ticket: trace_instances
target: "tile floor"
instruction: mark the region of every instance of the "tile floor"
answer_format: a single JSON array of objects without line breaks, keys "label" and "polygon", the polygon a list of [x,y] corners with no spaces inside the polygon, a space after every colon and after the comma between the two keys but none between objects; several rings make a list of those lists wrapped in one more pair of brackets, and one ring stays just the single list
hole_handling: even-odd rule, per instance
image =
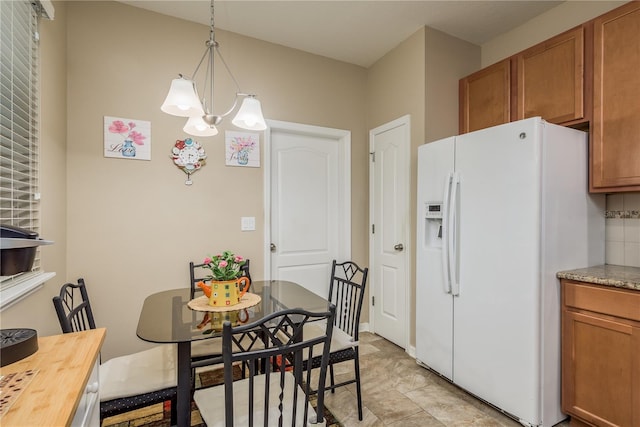
[{"label": "tile floor", "polygon": [[[363,421],[358,421],[355,385],[340,388],[333,394],[327,393],[325,402],[327,407],[343,427],[360,426],[424,427],[441,426],[465,427],[469,426],[486,427],[519,427],[521,425],[429,371],[421,367],[402,349],[371,333],[361,333],[360,338],[360,356],[363,393]],[[160,427],[169,425],[169,413],[163,410],[162,403],[105,420],[104,424],[113,427],[149,426]],[[353,364],[346,362],[336,366],[337,381],[353,376]],[[196,409],[192,413],[192,426],[202,426],[202,421]],[[557,427],[569,427],[569,422],[561,422]]]},{"label": "tile floor", "polygon": [[[363,332],[360,336],[360,358],[363,393],[363,421],[358,421],[355,393],[355,384],[339,388],[334,394],[328,393],[326,399],[327,406],[344,427],[357,426],[393,426],[401,427],[422,426],[477,426],[488,427],[511,426],[515,427],[521,425],[434,374],[416,364],[415,360],[395,345],[373,334]],[[354,368],[346,361],[336,375],[345,375]],[[558,425],[565,427],[570,424],[566,421]]]}]

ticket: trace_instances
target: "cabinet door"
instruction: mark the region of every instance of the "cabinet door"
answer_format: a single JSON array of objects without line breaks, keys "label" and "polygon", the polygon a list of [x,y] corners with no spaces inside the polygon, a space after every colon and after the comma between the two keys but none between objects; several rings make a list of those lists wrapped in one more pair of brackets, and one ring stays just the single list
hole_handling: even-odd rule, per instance
[{"label": "cabinet door", "polygon": [[640,329],[600,316],[575,312],[564,309],[562,325],[563,338],[562,351],[562,409],[573,416],[598,426],[611,426],[630,427],[639,425],[638,386],[640,347]]},{"label": "cabinet door", "polygon": [[483,69],[460,80],[459,84],[460,102],[460,121],[459,129],[461,134],[505,123],[511,122],[511,60],[507,59]]},{"label": "cabinet door", "polygon": [[591,131],[591,171],[590,190],[595,191],[640,191],[640,2],[630,2],[594,20],[594,110]]},{"label": "cabinet door", "polygon": [[89,427],[100,426],[100,417],[99,380],[99,362],[97,359],[95,363],[77,407],[74,417],[71,423],[71,427]]},{"label": "cabinet door", "polygon": [[524,51],[516,56],[517,66],[517,120],[539,116],[550,122],[558,124],[579,122],[584,116],[584,28],[580,26],[537,45]]}]

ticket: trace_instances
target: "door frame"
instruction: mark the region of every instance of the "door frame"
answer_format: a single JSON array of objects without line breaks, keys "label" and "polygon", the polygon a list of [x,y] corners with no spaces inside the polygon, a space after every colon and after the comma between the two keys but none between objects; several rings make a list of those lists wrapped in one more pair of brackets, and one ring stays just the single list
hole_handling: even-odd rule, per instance
[{"label": "door frame", "polygon": [[[369,133],[369,152],[371,157],[374,151],[374,142],[375,136],[394,128],[401,126],[407,126],[406,139],[400,142],[404,145],[406,164],[404,168],[408,194],[406,200],[404,220],[406,225],[403,238],[405,243],[405,249],[406,253],[404,265],[405,271],[405,295],[404,326],[406,331],[404,347],[407,353],[410,349],[411,330],[410,323],[412,306],[411,305],[411,266],[413,242],[413,232],[411,220],[411,203],[412,199],[411,188],[411,126],[410,115],[405,115],[368,131]],[[375,272],[377,267],[375,263],[374,238],[372,227],[375,222],[374,213],[374,170],[370,157],[369,168],[369,262],[370,270]],[[375,322],[375,315],[372,296],[375,296],[374,290],[378,290],[375,280],[375,274],[371,274],[369,278],[370,282],[369,315],[369,331],[376,333]]]},{"label": "door frame", "polygon": [[340,180],[343,184],[342,203],[343,207],[341,215],[346,221],[341,221],[341,235],[347,236],[340,244],[340,254],[347,260],[351,260],[351,131],[275,120],[266,120],[267,127],[265,131],[263,151],[264,157],[263,177],[264,189],[264,249],[263,253],[264,261],[264,280],[271,280],[271,253],[270,249],[271,237],[271,143],[272,131],[284,131],[288,133],[332,138],[338,140],[340,147],[340,167],[341,175]]}]

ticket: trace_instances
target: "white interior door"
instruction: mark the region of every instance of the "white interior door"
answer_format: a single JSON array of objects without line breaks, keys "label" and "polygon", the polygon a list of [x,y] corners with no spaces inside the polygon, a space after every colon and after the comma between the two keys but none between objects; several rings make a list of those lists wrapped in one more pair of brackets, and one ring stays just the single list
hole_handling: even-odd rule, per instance
[{"label": "white interior door", "polygon": [[327,296],[332,260],[344,261],[350,258],[350,133],[346,131],[291,123],[270,121],[268,133],[269,157],[269,176],[264,180],[270,184],[266,189],[269,217],[267,242],[270,247],[265,264],[269,270],[265,277],[296,282],[320,296]]},{"label": "white interior door", "polygon": [[409,116],[405,116],[370,131],[370,149],[371,153],[370,176],[370,211],[371,229],[370,250],[371,258],[370,267],[372,328],[377,334],[402,347],[407,349],[409,324],[408,283],[408,269],[410,241],[409,233],[410,221],[409,194],[409,176],[410,120]]}]

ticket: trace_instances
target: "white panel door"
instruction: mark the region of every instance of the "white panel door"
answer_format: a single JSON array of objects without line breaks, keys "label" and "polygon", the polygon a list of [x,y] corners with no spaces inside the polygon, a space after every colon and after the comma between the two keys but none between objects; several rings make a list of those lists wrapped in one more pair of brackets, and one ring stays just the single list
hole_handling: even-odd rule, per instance
[{"label": "white panel door", "polygon": [[322,128],[300,126],[305,132],[275,128],[270,133],[271,149],[270,206],[271,278],[296,282],[320,296],[327,297],[332,259],[342,261],[349,257],[350,233],[346,233],[350,223],[348,202],[349,186],[345,156],[345,138],[321,133]]},{"label": "white panel door", "polygon": [[540,260],[540,165],[541,147],[539,139],[539,127],[530,119],[460,136],[456,140],[456,170],[459,175],[458,207],[459,295],[454,297],[454,382],[472,393],[505,410],[537,425],[536,419],[539,415],[539,400],[531,397],[539,395],[540,360],[539,300]]},{"label": "white panel door", "polygon": [[373,307],[373,324],[375,333],[404,348],[407,346],[408,323],[408,312],[410,308],[407,303],[408,287],[409,227],[409,147],[409,116],[394,121],[370,131],[370,143],[372,147],[371,209],[372,237],[371,246],[372,294],[375,299]]}]

